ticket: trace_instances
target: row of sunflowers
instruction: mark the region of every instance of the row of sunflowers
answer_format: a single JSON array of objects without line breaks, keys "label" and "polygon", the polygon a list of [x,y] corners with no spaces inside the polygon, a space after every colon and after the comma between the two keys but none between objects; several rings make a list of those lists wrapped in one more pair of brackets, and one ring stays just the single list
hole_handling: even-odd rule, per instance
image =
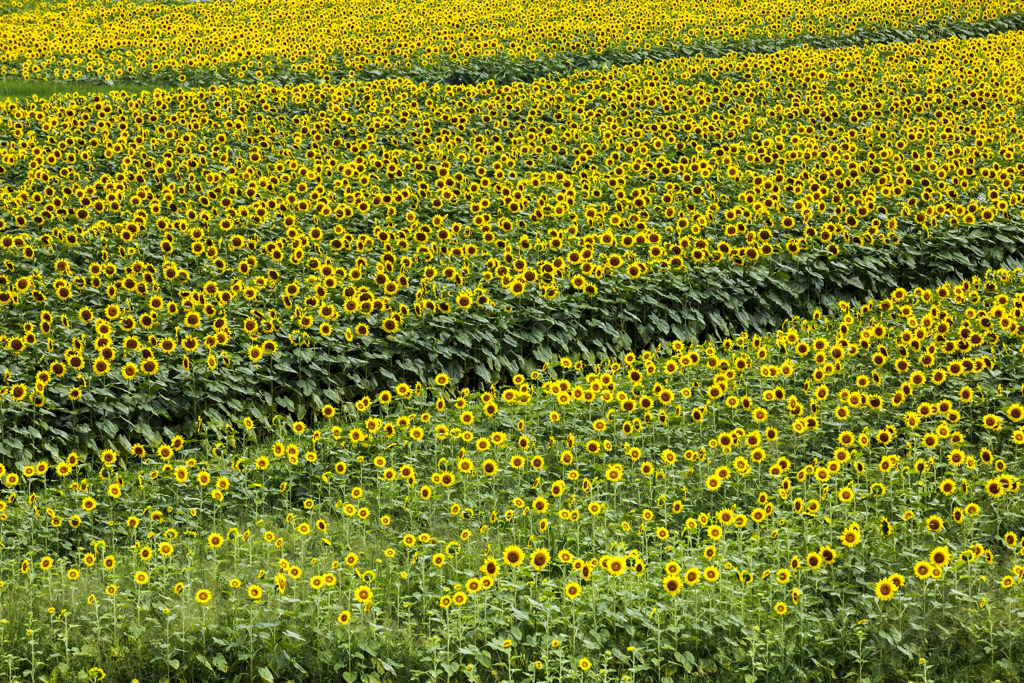
[{"label": "row of sunflowers", "polygon": [[771,335],[743,335],[698,345],[678,342],[589,364],[565,358],[482,393],[456,390],[442,373],[424,383],[402,384],[303,420],[280,421],[273,444],[204,447],[178,435],[155,448],[138,442],[129,454],[81,451],[0,473],[0,651],[8,669],[119,680],[194,680],[367,677],[383,680],[656,680],[693,674],[750,680],[820,678],[834,671],[855,672],[859,680],[962,675],[1017,676],[1022,640],[1024,553],[1020,453],[1024,440],[1024,271],[1000,270],[956,284],[893,291],[884,299],[837,307],[819,319],[792,318]]},{"label": "row of sunflowers", "polygon": [[732,49],[762,51],[807,41],[823,44],[930,38],[936,34],[975,35],[972,25],[991,32],[1019,26],[1023,7],[1019,0],[970,1],[962,0],[876,2],[865,0],[808,3],[793,1],[715,0],[697,5],[684,0],[667,2],[513,0],[497,3],[478,0],[395,2],[300,2],[296,0],[209,2],[101,2],[97,0],[12,1],[0,17],[0,77],[35,80],[201,86],[260,82],[279,85],[333,79],[405,76],[420,79],[471,75],[517,80],[536,77],[546,70],[631,62],[697,52],[713,55]]}]

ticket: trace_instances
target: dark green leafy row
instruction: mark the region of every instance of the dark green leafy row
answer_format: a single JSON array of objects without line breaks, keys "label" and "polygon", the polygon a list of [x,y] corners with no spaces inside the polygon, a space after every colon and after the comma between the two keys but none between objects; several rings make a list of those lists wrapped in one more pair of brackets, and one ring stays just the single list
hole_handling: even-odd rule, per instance
[{"label": "dark green leafy row", "polygon": [[[452,63],[444,66],[386,70],[369,68],[357,72],[356,78],[369,80],[404,77],[420,82],[458,85],[482,83],[492,80],[496,83],[532,82],[540,78],[558,78],[577,71],[605,69],[700,55],[706,58],[716,58],[731,54],[768,54],[803,45],[815,49],[837,49],[899,43],[930,42],[951,38],[965,39],[978,38],[1024,29],[1024,14],[1009,14],[997,18],[974,21],[960,21],[934,20],[925,22],[913,29],[901,29],[884,26],[863,26],[844,36],[807,36],[749,39],[722,44],[702,41],[689,44],[677,43],[642,49],[611,48],[600,53],[563,53],[553,57],[542,55],[537,59],[509,60],[505,58],[479,59],[466,66]],[[289,77],[282,77],[282,82],[294,82]]]}]

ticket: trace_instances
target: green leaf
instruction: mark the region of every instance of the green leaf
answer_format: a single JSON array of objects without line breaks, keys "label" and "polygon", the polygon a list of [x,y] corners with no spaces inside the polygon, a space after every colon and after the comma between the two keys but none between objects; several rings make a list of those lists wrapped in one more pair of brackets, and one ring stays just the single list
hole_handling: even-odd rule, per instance
[{"label": "green leaf", "polygon": [[477,363],[474,368],[475,372],[484,382],[488,383],[492,383],[492,377],[491,372],[485,364]]},{"label": "green leaf", "polygon": [[136,426],[146,441],[151,445],[156,443],[159,441],[159,437],[155,434],[148,424],[140,423]]},{"label": "green leaf", "polygon": [[101,431],[103,431],[109,438],[113,438],[117,432],[117,426],[105,418],[97,423]]},{"label": "green leaf", "polygon": [[264,667],[260,667],[257,671],[261,678],[268,683],[273,683],[274,679],[273,675],[268,668]]}]

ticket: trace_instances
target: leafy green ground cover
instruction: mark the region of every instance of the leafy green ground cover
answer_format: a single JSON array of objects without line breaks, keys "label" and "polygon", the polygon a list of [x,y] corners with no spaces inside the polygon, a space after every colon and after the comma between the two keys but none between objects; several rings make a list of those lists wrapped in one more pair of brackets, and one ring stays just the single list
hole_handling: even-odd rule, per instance
[{"label": "leafy green ground cover", "polygon": [[0,100],[11,100],[15,99],[28,100],[34,97],[45,99],[56,95],[75,94],[84,96],[122,92],[137,94],[143,93],[146,88],[142,85],[129,84],[116,86],[104,84],[74,83],[62,81],[47,81],[0,79]]}]

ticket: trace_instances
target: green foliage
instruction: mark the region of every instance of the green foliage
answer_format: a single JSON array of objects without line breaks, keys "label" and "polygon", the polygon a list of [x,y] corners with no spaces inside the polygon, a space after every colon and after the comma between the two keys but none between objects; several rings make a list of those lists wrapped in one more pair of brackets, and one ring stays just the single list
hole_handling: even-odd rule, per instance
[{"label": "green foliage", "polygon": [[112,92],[124,92],[137,94],[154,89],[140,84],[114,85],[104,83],[99,85],[84,83],[72,83],[61,81],[49,81],[0,79],[0,100],[43,98],[66,94],[91,95],[108,94]]}]

